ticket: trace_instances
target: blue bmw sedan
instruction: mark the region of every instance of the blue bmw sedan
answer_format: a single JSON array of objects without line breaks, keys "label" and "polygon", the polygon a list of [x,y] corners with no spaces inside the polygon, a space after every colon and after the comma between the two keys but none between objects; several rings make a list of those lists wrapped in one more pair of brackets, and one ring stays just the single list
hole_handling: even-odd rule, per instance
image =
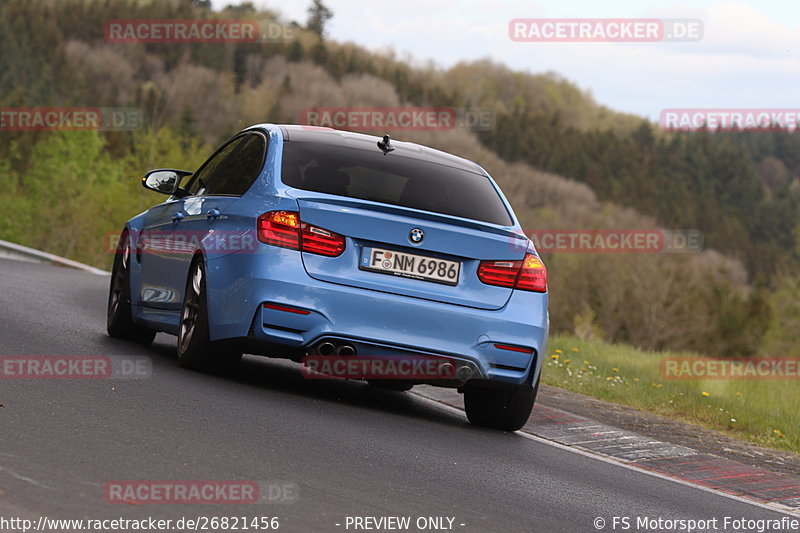
[{"label": "blue bmw sedan", "polygon": [[[108,308],[107,332],[114,337],[151,342],[158,331],[176,335],[179,364],[196,370],[234,366],[244,353],[286,358],[321,368],[354,370],[373,385],[405,391],[420,383],[456,388],[464,394],[466,413],[471,423],[511,431],[521,428],[529,418],[536,396],[549,327],[546,270],[532,243],[525,236],[509,204],[491,177],[476,163],[417,144],[318,127],[263,124],[245,129],[224,143],[196,172],[158,168],[145,174],[142,185],[169,198],[128,221],[122,231],[114,261]],[[350,363],[368,359],[370,368]]]}]

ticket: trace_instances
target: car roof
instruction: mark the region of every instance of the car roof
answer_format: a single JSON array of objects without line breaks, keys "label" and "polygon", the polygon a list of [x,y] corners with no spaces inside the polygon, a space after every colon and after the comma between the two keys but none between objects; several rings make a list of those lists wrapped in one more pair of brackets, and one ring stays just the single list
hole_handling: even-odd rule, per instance
[{"label": "car roof", "polygon": [[[367,150],[378,150],[376,143],[382,139],[376,136],[333,129],[324,127],[282,124],[276,126],[281,129],[285,141],[294,142],[308,142],[329,144]],[[392,139],[391,142],[396,150],[389,155],[408,157],[448,166],[482,175],[486,175],[485,171],[475,162],[432,148],[414,143]]]}]

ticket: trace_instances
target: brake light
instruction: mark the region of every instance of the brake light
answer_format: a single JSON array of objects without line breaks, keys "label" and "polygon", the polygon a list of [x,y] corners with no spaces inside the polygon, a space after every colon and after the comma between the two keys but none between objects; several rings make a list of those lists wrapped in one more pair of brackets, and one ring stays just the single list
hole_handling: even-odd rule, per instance
[{"label": "brake light", "polygon": [[341,255],[345,248],[345,239],[342,235],[302,222],[298,213],[291,211],[273,211],[261,215],[257,221],[257,236],[259,241],[267,244],[328,256],[336,256]]},{"label": "brake light", "polygon": [[500,286],[536,292],[547,292],[546,268],[540,258],[528,252],[523,260],[511,261],[481,261],[478,270],[478,276],[481,282],[490,285]]},{"label": "brake light", "polygon": [[285,211],[273,211],[262,215],[258,218],[257,227],[257,234],[259,241],[264,243],[287,248],[296,249],[300,249],[300,221],[298,213]]},{"label": "brake light", "polygon": [[481,261],[478,270],[479,279],[485,284],[508,287],[513,287],[519,272],[519,268],[521,265],[521,261]]},{"label": "brake light", "polygon": [[345,238],[338,234],[301,222],[301,231],[302,251],[328,256],[338,256],[345,250]]},{"label": "brake light", "polygon": [[515,288],[537,292],[547,292],[547,287],[546,269],[540,258],[532,254],[528,253],[525,257],[516,282]]}]

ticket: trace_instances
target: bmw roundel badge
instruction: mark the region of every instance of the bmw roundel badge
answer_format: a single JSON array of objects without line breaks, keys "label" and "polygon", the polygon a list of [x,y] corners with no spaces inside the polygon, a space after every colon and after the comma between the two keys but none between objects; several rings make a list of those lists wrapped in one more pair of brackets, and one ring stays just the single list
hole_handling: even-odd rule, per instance
[{"label": "bmw roundel badge", "polygon": [[413,243],[418,244],[422,242],[424,238],[424,234],[423,229],[415,228],[410,231],[409,240]]}]

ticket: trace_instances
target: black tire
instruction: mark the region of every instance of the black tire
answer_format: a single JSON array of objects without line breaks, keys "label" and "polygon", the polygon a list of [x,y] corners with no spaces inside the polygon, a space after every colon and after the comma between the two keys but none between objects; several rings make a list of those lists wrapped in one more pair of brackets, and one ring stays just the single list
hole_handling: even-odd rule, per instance
[{"label": "black tire", "polygon": [[130,278],[130,266],[131,254],[129,233],[126,229],[120,236],[112,270],[107,311],[107,333],[113,337],[148,344],[152,342],[156,334],[154,330],[138,325],[133,322],[131,307]]},{"label": "black tire", "polygon": [[505,388],[477,387],[466,389],[464,393],[465,410],[469,421],[475,425],[507,431],[515,431],[523,427],[530,417],[538,391],[539,380],[533,388],[525,387]]},{"label": "black tire", "polygon": [[399,380],[381,379],[368,380],[369,385],[378,388],[400,392],[405,392],[410,390],[414,387],[413,383]]},{"label": "black tire", "polygon": [[209,335],[204,262],[201,256],[197,256],[190,268],[181,312],[177,344],[178,358],[181,367],[197,370],[223,372],[235,369],[242,357],[242,353],[231,348],[213,343],[209,340]]}]

